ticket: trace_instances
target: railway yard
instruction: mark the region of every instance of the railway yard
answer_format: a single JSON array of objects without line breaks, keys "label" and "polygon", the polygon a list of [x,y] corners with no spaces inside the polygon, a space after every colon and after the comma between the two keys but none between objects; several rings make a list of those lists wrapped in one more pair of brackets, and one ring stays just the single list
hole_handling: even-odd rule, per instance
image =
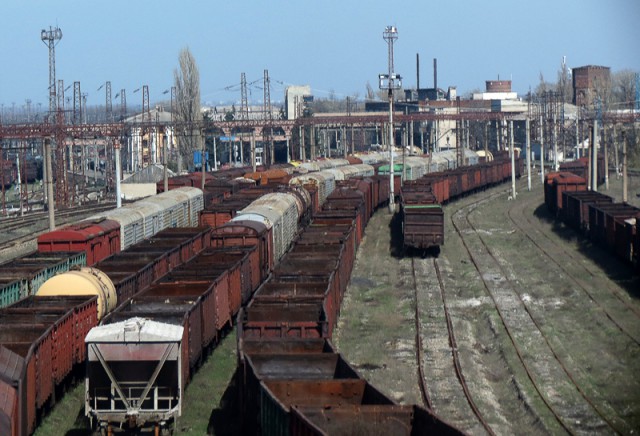
[{"label": "railway yard", "polygon": [[[640,74],[632,43],[638,31],[630,4],[515,6],[505,1],[490,8],[469,0],[464,4],[370,6],[273,4],[243,5],[132,5],[92,10],[92,21],[79,5],[8,8],[4,100],[0,106],[0,436],[378,436],[637,435],[640,431]],[[137,17],[171,26],[172,32],[148,32]],[[390,19],[394,24],[372,34],[371,23]],[[43,83],[44,49],[48,52],[48,87]],[[168,58],[178,49],[177,65],[168,72]],[[434,57],[425,77],[425,50]],[[57,24],[35,29],[32,24],[52,20]],[[57,21],[74,23],[64,34]],[[494,20],[502,9],[511,19]]]},{"label": "railway yard", "polygon": [[[87,253],[87,260],[112,280],[118,303],[97,300],[100,324],[87,337],[87,382],[82,364],[62,377],[58,372],[52,394],[37,393],[39,423],[34,434],[92,434],[90,416],[100,420],[103,432],[110,435],[119,400],[140,413],[140,422],[159,419],[136,402],[136,382],[112,350],[127,343],[105,346],[120,328],[131,332],[133,316],[185,327],[184,349],[174,358],[169,345],[141,398],[151,394],[156,401],[180,401],[181,413],[170,427],[174,434],[254,434],[261,427],[265,435],[277,427],[334,429],[347,425],[361,430],[377,422],[376,432],[395,432],[393,415],[416,435],[425,431],[476,434],[630,434],[640,427],[640,392],[636,375],[640,372],[640,279],[630,267],[555,218],[536,173],[530,193],[526,188],[526,175],[517,182],[518,197],[512,199],[505,182],[511,171],[508,159],[433,175],[433,189],[445,228],[438,241],[439,252],[409,249],[402,214],[391,215],[384,205],[385,176],[375,176],[365,154],[355,161],[332,160],[337,167],[295,177],[283,170],[259,175],[258,181],[277,176],[278,188],[242,189],[221,204],[202,202],[200,190],[175,183],[169,192],[139,204],[140,215],[162,207],[179,228],[182,215],[192,222],[213,222],[219,228],[165,229],[137,241],[124,227],[108,243],[117,254]],[[7,253],[25,242],[9,230],[26,224],[5,220]],[[640,177],[630,177],[630,204],[640,206]],[[184,394],[166,397],[156,379],[184,388]],[[613,175],[607,195],[620,202],[622,182]],[[418,180],[424,172],[425,159],[406,166]],[[443,202],[436,180],[446,180],[452,201]],[[107,235],[117,214],[97,222]],[[222,196],[222,181],[213,181],[208,193]],[[142,374],[152,369],[134,361],[127,364]],[[166,359],[185,362],[161,370]],[[11,316],[24,320],[22,309],[12,309]],[[182,247],[159,257],[166,246]],[[290,229],[306,225],[312,223],[299,235]],[[83,212],[98,215],[111,212],[98,209]],[[84,363],[84,350],[73,359]],[[97,394],[110,387],[110,397]],[[172,198],[181,207],[167,206]]]},{"label": "railway yard", "polygon": [[[446,241],[438,258],[400,257],[398,243],[386,229],[395,226],[388,215],[378,213],[370,224],[356,264],[335,337],[338,348],[366,378],[399,401],[428,404],[442,417],[470,434],[556,434],[631,433],[638,428],[640,400],[637,383],[640,330],[639,311],[640,282],[630,274],[629,268],[580,238],[572,230],[556,224],[545,210],[539,179],[530,193],[521,179],[516,201],[507,201],[509,193],[501,186],[446,205]],[[619,180],[611,180],[610,194],[620,198]],[[631,187],[638,191],[638,178]]]}]

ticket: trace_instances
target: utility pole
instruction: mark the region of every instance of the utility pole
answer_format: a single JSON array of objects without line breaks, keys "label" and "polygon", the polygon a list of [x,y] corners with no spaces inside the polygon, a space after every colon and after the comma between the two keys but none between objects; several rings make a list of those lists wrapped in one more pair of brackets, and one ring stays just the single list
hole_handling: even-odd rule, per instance
[{"label": "utility pole", "polygon": [[541,181],[544,187],[545,168],[544,170],[544,134],[543,115],[540,115],[540,167]]},{"label": "utility pole", "polygon": [[628,203],[628,190],[627,167],[627,142],[626,133],[623,129],[622,134],[622,143],[623,147],[622,152],[622,172],[623,182],[622,184],[623,188],[622,199],[623,203]]},{"label": "utility pole", "polygon": [[388,91],[389,107],[389,140],[390,188],[389,209],[390,213],[395,213],[394,172],[393,154],[394,150],[393,97],[394,89],[399,89],[401,86],[401,76],[394,73],[394,57],[393,46],[398,37],[397,27],[388,25],[383,33],[383,38],[388,44],[388,75],[379,74],[380,84],[380,89],[384,89],[384,82],[386,81]]},{"label": "utility pole", "polygon": [[52,168],[51,161],[51,147],[49,138],[45,138],[44,143],[45,172],[46,176],[45,183],[45,187],[47,192],[48,206],[49,231],[55,230],[55,216],[54,211],[55,203],[53,193]]},{"label": "utility pole", "polygon": [[591,179],[592,183],[592,190],[597,192],[598,186],[597,187],[598,180],[598,176],[597,178],[598,170],[597,156],[598,136],[598,123],[597,119],[594,119],[593,129],[592,138],[593,136],[593,141],[591,153],[592,169],[592,175]]},{"label": "utility pole", "polygon": [[[553,143],[554,159],[554,171],[558,172],[559,166],[558,155],[557,138],[558,140],[557,133],[557,121],[556,112],[554,109],[553,114],[553,137],[554,145]],[[555,109],[555,104],[554,107]]]},{"label": "utility pole", "polygon": [[513,126],[513,122],[514,121],[510,120],[510,133],[509,142],[510,146],[511,166],[511,171],[512,193],[512,199],[516,200],[516,181],[515,162],[514,143]]},{"label": "utility pole", "polygon": [[120,142],[116,139],[114,144],[115,158],[115,167],[116,201],[116,207],[119,208],[121,207],[121,180],[120,182],[121,174],[121,159],[120,150],[121,152]]},{"label": "utility pole", "polygon": [[604,168],[605,186],[605,190],[609,190],[609,174],[608,155],[608,151],[606,133],[606,126],[603,122],[602,143],[603,143],[604,159]]},{"label": "utility pole", "polygon": [[530,129],[530,121],[527,116],[526,123],[526,157],[527,173],[528,191],[531,191],[532,186],[531,175],[531,152]]},{"label": "utility pole", "polygon": [[576,150],[577,158],[581,157],[580,145],[579,128],[579,108],[577,108],[576,121],[575,129],[576,141]]}]

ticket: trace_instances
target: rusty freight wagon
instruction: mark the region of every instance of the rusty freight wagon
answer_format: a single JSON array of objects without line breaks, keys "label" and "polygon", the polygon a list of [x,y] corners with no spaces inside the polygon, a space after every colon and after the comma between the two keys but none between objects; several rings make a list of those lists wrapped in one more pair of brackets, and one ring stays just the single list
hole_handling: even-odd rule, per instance
[{"label": "rusty freight wagon", "polygon": [[444,213],[442,207],[438,202],[434,194],[429,190],[414,190],[403,188],[401,195],[401,212],[403,244],[404,248],[412,248],[422,250],[433,248],[439,250],[439,247],[444,244]]},{"label": "rusty freight wagon", "polygon": [[180,415],[184,382],[181,355],[187,351],[183,345],[184,328],[179,325],[174,325],[141,318],[132,318],[124,321],[93,328],[86,337],[88,355],[85,406],[85,413],[92,420],[96,420],[105,431],[111,423],[132,422],[139,425],[147,422],[156,423],[169,421]]}]

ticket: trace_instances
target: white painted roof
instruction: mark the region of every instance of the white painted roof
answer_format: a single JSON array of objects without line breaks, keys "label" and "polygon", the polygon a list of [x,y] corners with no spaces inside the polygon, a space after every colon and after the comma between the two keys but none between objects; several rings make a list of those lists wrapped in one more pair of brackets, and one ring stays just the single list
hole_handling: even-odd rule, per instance
[{"label": "white painted roof", "polygon": [[85,343],[134,343],[157,342],[178,342],[182,340],[184,328],[176,325],[159,322],[137,317],[124,321],[95,327],[90,330],[85,339]]}]

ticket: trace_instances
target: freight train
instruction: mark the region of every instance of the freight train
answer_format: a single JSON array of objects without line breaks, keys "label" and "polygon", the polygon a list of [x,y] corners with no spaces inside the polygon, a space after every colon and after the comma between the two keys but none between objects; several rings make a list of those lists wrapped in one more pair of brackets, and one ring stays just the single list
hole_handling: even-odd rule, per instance
[{"label": "freight train", "polygon": [[[579,164],[574,163],[566,167],[560,167],[562,171],[546,174],[544,187],[545,203],[549,212],[574,230],[584,235],[595,244],[600,246],[634,269],[635,273],[640,274],[640,209],[626,203],[615,203],[612,197],[589,189],[585,176],[587,172],[585,163]],[[599,172],[598,179],[599,184],[604,181],[604,173]]]},{"label": "freight train", "polygon": [[[284,259],[296,253],[299,257],[316,251],[319,255],[328,242],[325,229],[346,232],[346,248],[334,243],[323,262],[318,258],[310,258],[305,269],[308,273],[324,271],[332,276],[330,290],[325,285],[327,310],[320,301],[324,298],[322,282],[316,283],[315,312],[303,313],[286,302],[287,308],[271,307],[277,312],[297,318],[308,316],[306,332],[323,332],[327,339],[337,319],[339,304],[335,297],[344,293],[357,247],[367,221],[375,206],[374,199],[385,203],[386,197],[380,195],[380,185],[388,197],[386,178],[363,179],[358,181],[344,180],[334,186],[323,208],[313,212],[314,221],[300,237],[298,231],[312,206],[311,195],[301,196],[296,186],[265,194],[237,212],[235,217],[212,231],[210,248],[121,305],[104,319],[103,325],[92,331],[87,338],[89,350],[89,371],[87,377],[87,414],[103,426],[164,426],[173,422],[180,414],[183,389],[207,348],[214,344],[225,327],[231,324],[242,306],[253,307],[252,293],[268,276],[272,276],[288,265]],[[304,284],[291,282],[277,295],[271,294],[276,300],[285,301],[290,290],[297,287],[304,294]],[[290,248],[294,241],[301,241],[311,231],[318,247]],[[387,420],[398,415],[398,406],[386,398],[378,405],[387,411]],[[349,381],[354,385],[373,391],[362,379]],[[317,186],[314,182],[326,183],[326,177],[304,184],[314,191]],[[237,321],[248,331],[244,321],[244,311]],[[402,413],[407,420],[413,415],[405,409]],[[248,388],[242,384],[241,390],[246,396]],[[279,330],[283,329],[281,321],[275,321]],[[422,409],[418,412],[433,417],[429,412]],[[259,412],[259,408],[248,414],[252,416]],[[135,339],[126,340],[128,333]]]},{"label": "freight train", "polygon": [[[323,350],[332,349],[329,340],[339,312],[339,301],[346,287],[357,247],[367,222],[375,207],[389,200],[388,177],[374,176],[343,180],[334,175],[294,181],[289,188],[271,193],[270,201],[259,200],[235,214],[233,219],[212,231],[207,228],[167,229],[95,264],[96,268],[56,276],[40,288],[41,295],[29,297],[0,312],[0,318],[15,319],[0,338],[0,390],[3,394],[0,404],[0,434],[29,434],[34,430],[39,415],[54,401],[74,365],[57,368],[61,361],[84,361],[88,352],[86,411],[97,422],[124,427],[146,423],[158,426],[171,423],[179,410],[183,389],[204,353],[233,322],[235,315],[281,259],[282,267],[269,284],[271,295],[257,303],[251,303],[238,319],[244,331],[254,331],[252,323],[262,316],[261,304],[276,310],[276,318],[266,320],[265,331],[288,331],[284,324],[291,325],[292,336],[301,331],[302,342],[288,343],[286,337],[268,339],[279,341],[277,346],[291,351],[311,337],[324,341]],[[396,406],[353,373],[349,378],[353,389],[362,389],[359,407],[339,408],[356,397],[341,398],[334,409],[344,424],[380,419],[388,424],[395,419],[414,429],[432,428],[456,432],[424,408]],[[142,348],[146,342],[136,342],[136,331],[139,338],[156,336],[157,341],[169,340],[165,348],[155,349],[153,365],[146,361],[145,373],[126,371],[125,380],[116,379],[111,369],[127,366],[125,359],[129,356],[133,367],[140,368],[141,351],[128,354],[132,341]],[[328,417],[313,407],[300,416],[300,409],[279,410],[280,423],[305,421],[310,429],[330,425],[312,422]],[[89,347],[82,346],[86,330],[97,324],[99,319],[109,331],[98,330],[87,335]],[[306,294],[310,299],[299,308],[287,300]],[[249,386],[241,384],[241,394],[245,399],[259,394]],[[314,220],[308,231],[299,236],[297,230],[311,215]],[[132,373],[147,378],[142,381],[128,379]],[[119,381],[128,385],[127,391],[115,389]],[[251,417],[268,412],[259,408],[250,412]],[[323,207],[319,199],[321,190],[328,198]],[[320,359],[342,359],[333,352]],[[341,174],[347,179],[354,172],[345,169]],[[242,351],[240,360],[253,356]],[[294,239],[296,249],[287,251]],[[72,330],[59,330],[62,323]],[[89,288],[93,295],[81,296]],[[331,279],[324,284],[322,274]],[[309,263],[299,262],[309,256]],[[51,307],[50,314],[41,307]],[[79,281],[79,288],[70,284]]]},{"label": "freight train", "polygon": [[[97,326],[100,319],[129,295],[145,288],[169,269],[191,258],[208,243],[210,229],[195,228],[191,229],[166,229],[147,241],[112,256],[97,268],[82,268],[77,271],[65,272],[52,277],[40,286],[37,294],[21,299],[0,311],[0,435],[27,435],[33,432],[40,416],[51,406],[62,393],[74,371],[84,368],[86,353],[85,337],[93,327]],[[117,273],[108,268],[117,264]]]},{"label": "freight train", "polygon": [[182,187],[171,191],[137,201],[119,208],[93,215],[77,223],[38,236],[38,248],[39,252],[58,251],[86,251],[87,262],[90,266],[103,259],[149,237],[166,228],[196,226],[199,220],[199,212],[203,209],[204,199],[202,191],[191,187]]},{"label": "freight train", "polygon": [[[467,150],[468,162],[476,163],[456,168],[451,160],[454,156],[434,154],[431,169],[443,169],[440,171],[428,172],[420,166],[420,161],[410,161],[411,168],[404,170],[407,175],[400,190],[400,203],[399,218],[401,222],[403,247],[403,251],[416,250],[424,253],[429,249],[438,253],[444,242],[444,212],[441,205],[462,196],[510,180],[512,172],[511,160],[507,153],[495,153],[495,157],[492,161],[479,163],[479,158],[473,158],[473,152]],[[516,178],[520,177],[523,170],[522,157],[514,158]]]},{"label": "freight train", "polygon": [[8,160],[4,160],[0,156],[0,183],[6,188],[18,182],[18,173],[20,173],[20,179],[22,183],[35,181],[37,178],[41,177],[41,163],[31,158],[20,161],[20,168],[18,169],[15,159]]}]

